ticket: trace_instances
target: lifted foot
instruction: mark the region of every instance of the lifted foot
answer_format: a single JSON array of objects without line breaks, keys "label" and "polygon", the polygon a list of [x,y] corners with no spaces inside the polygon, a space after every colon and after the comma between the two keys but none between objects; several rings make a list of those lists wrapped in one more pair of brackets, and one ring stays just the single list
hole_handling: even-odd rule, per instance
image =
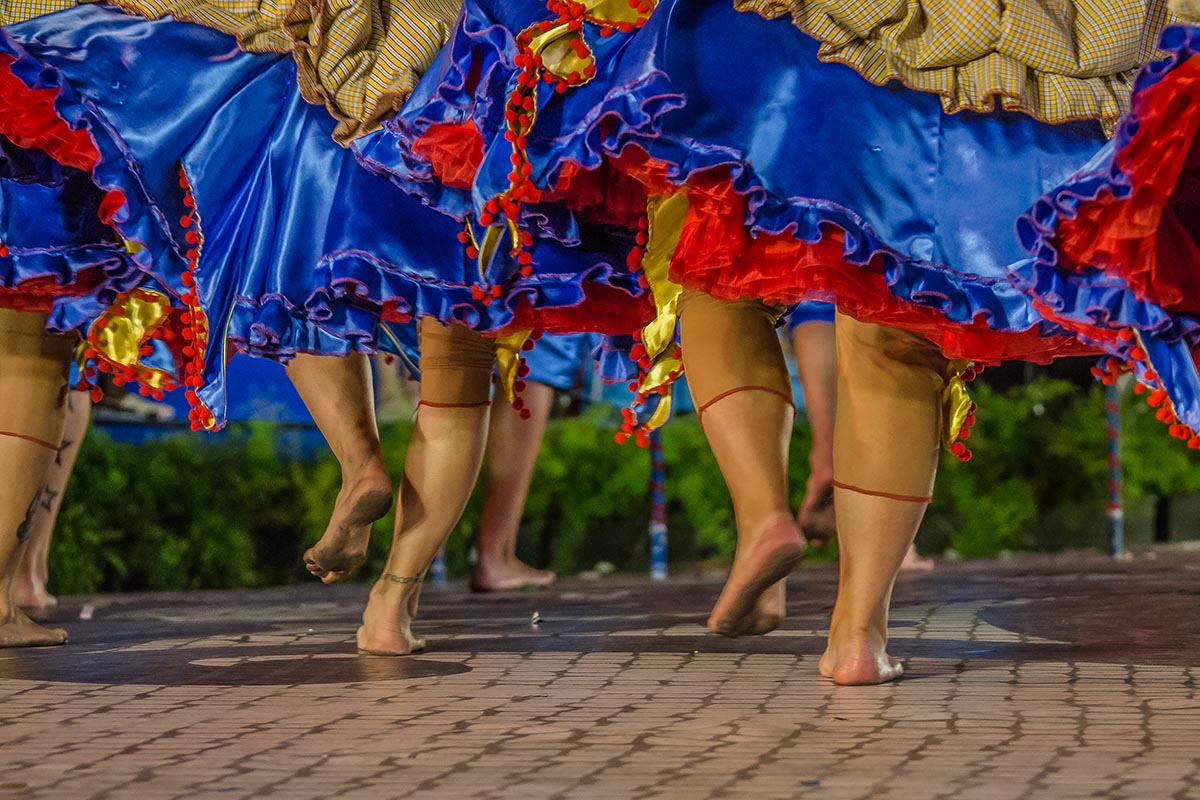
[{"label": "lifted foot", "polygon": [[753,621],[746,633],[750,635],[764,635],[778,629],[786,615],[786,579],[778,582],[763,593],[756,604]]},{"label": "lifted foot", "polygon": [[826,483],[816,490],[811,497],[807,496],[798,516],[798,522],[804,536],[811,545],[823,546],[835,539],[837,534],[833,487],[832,483]]},{"label": "lifted foot", "polygon": [[804,556],[806,545],[795,520],[789,515],[782,515],[766,526],[750,544],[738,551],[729,577],[708,621],[708,629],[723,636],[734,637],[753,632],[756,626],[756,608],[761,596],[790,573]]},{"label": "lifted foot", "polygon": [[303,555],[307,570],[328,585],[347,580],[365,559],[373,523],[387,514],[392,504],[392,488],[389,479],[380,466],[369,475],[344,485],[338,496],[328,527],[319,541]]}]

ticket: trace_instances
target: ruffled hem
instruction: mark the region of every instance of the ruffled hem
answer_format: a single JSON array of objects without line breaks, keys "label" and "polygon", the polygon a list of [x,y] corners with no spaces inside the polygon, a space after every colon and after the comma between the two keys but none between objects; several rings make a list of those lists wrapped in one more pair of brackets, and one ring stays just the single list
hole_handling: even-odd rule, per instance
[{"label": "ruffled hem", "polygon": [[[432,279],[358,253],[336,254],[322,262],[315,274],[317,289],[305,304],[304,314],[324,326],[335,320],[339,331],[344,307],[380,322],[405,322],[430,315],[443,322],[457,322],[490,336],[525,329],[551,333],[619,333],[637,329],[651,318],[654,310],[635,279],[598,258],[581,266],[580,253],[546,250],[536,273],[505,282],[501,295],[481,301],[479,284]],[[375,328],[362,317],[356,327],[366,335]],[[553,268],[561,261],[571,268],[557,271]]]},{"label": "ruffled hem", "polygon": [[1194,267],[1200,260],[1200,164],[1200,58],[1191,58],[1200,48],[1200,30],[1173,29],[1163,43],[1173,51],[1172,59],[1149,66],[1139,79],[1132,109],[1115,144],[1097,165],[1078,174],[1037,205],[1022,222],[1022,234],[1032,250],[1042,241],[1055,251],[1057,265],[1076,272],[1096,267],[1108,275],[1119,274],[1139,297],[1171,311],[1200,313],[1200,279]]},{"label": "ruffled hem", "polygon": [[1046,363],[1056,357],[1091,354],[1096,350],[1036,316],[1007,282],[959,273],[946,265],[915,260],[886,245],[865,223],[848,210],[831,203],[792,200],[782,204],[768,197],[756,213],[748,209],[751,198],[736,191],[731,181],[716,178],[722,169],[690,175],[687,184],[691,203],[672,265],[671,278],[680,284],[729,301],[752,296],[773,304],[792,305],[811,300],[829,302],[855,318],[916,331],[940,346],[948,357],[991,363],[1015,359]]},{"label": "ruffled hem", "polygon": [[[822,43],[820,56],[824,61],[847,65],[878,86],[897,79],[909,88],[939,95],[946,112],[1017,110],[1049,123],[1096,118],[1112,128],[1127,108],[1130,87],[1138,66],[1154,56],[1154,46],[1170,16],[1159,3],[1135,4],[1103,17],[1075,24],[1026,5],[965,10],[953,4],[933,8],[914,0],[901,3],[860,3],[861,8],[814,0],[734,0],[737,8],[772,19],[785,18]],[[1132,42],[1123,32],[1132,29],[1140,32]]]},{"label": "ruffled hem", "polygon": [[[136,161],[124,143],[75,92],[59,70],[41,62],[8,34],[0,30],[0,74],[6,78],[5,93],[10,106],[0,118],[0,133],[17,145],[44,152],[62,168],[85,172],[100,194],[93,210],[98,220],[113,234],[93,241],[13,249],[18,272],[36,276],[22,280],[17,287],[47,287],[52,279],[60,284],[48,327],[54,332],[77,331],[83,339],[84,355],[91,366],[83,372],[85,380],[99,371],[118,375],[121,383],[138,382],[143,393],[157,396],[181,386],[187,386],[194,426],[217,429],[222,423],[196,393],[204,384],[207,339],[206,320],[193,287],[194,277],[187,265],[200,239],[197,231],[188,231],[183,246],[176,243],[166,219],[181,215],[158,207],[149,197],[133,165]],[[199,227],[193,215],[180,220],[181,226]],[[131,309],[145,319],[130,327]],[[186,177],[181,173],[180,184],[189,198]],[[52,186],[57,176],[46,175],[44,183]],[[86,284],[76,277],[88,275]]]},{"label": "ruffled hem", "polygon": [[[647,197],[688,192],[693,205],[671,268],[671,278],[681,285],[731,299],[749,296],[790,303],[817,300],[836,303],[842,311],[862,319],[918,330],[942,346],[948,355],[992,363],[1015,358],[1037,361],[1095,352],[1063,329],[1039,318],[1020,293],[1008,284],[907,257],[883,241],[854,212],[828,202],[800,197],[781,199],[771,193],[738,152],[663,133],[662,116],[684,104],[664,73],[633,68],[629,80],[608,85],[583,122],[556,137],[554,131],[535,140],[536,127],[522,143],[532,169],[522,221],[536,228],[535,257],[551,242],[567,246],[579,243],[579,222],[598,212],[607,223],[628,226],[627,214],[610,210],[635,207]],[[480,98],[489,82],[507,86],[514,70],[511,35],[501,26],[481,24],[468,16],[406,110],[381,133],[355,145],[364,164],[454,217],[490,219],[485,203],[512,190],[508,185],[490,185],[510,170],[498,165],[512,153],[504,107]],[[623,181],[638,191],[613,187]]]},{"label": "ruffled hem", "polygon": [[[0,136],[9,144],[0,154],[0,162],[9,162],[11,147],[32,151],[35,156],[19,167],[6,168],[4,177],[30,184],[63,185],[64,175],[93,172],[101,156],[87,130],[73,127],[56,112],[56,105],[71,93],[54,72],[45,71],[7,36],[0,39]],[[123,256],[124,248],[109,237],[96,237],[93,241],[65,243],[40,240],[35,247],[0,239],[0,306],[24,310],[52,311],[60,300],[71,300],[104,292],[113,293],[130,288],[137,274]],[[108,225],[125,203],[124,192],[112,187],[98,195],[96,210],[99,221]],[[59,328],[72,316],[63,314],[52,320],[53,332],[65,333],[72,329]],[[46,208],[45,220],[53,219],[52,209]],[[42,214],[35,210],[29,218],[36,219]]]},{"label": "ruffled hem", "polygon": [[1193,430],[1200,430],[1200,376],[1195,365],[1200,341],[1200,323],[1196,318],[1200,288],[1194,265],[1200,262],[1200,61],[1200,29],[1169,28],[1161,44],[1172,58],[1147,66],[1138,77],[1133,102],[1116,140],[1073,178],[1043,198],[1018,223],[1022,243],[1037,256],[1033,263],[1013,272],[1015,283],[1036,300],[1046,317],[1104,345],[1107,352],[1131,367],[1142,381],[1166,392],[1179,419]]}]

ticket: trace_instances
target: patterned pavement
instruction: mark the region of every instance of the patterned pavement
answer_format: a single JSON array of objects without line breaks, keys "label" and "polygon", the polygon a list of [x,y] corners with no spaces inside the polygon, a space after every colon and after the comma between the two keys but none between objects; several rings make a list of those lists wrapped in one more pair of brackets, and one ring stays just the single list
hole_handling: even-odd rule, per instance
[{"label": "patterned pavement", "polygon": [[920,799],[1200,798],[1200,554],[1165,553],[1120,564],[1087,554],[939,566],[932,574],[904,577],[897,589],[891,635],[910,677],[894,685],[858,688],[835,687],[815,673],[837,577],[830,567],[803,569],[792,582],[789,620],[768,637],[733,641],[705,635],[699,626],[720,587],[713,579],[679,578],[662,585],[626,579],[571,583],[544,593],[473,597],[460,586],[426,590],[420,631],[428,637],[429,652],[404,659],[355,656],[352,637],[366,588],[309,586],[263,591],[70,598],[51,617],[72,631],[67,648],[0,652],[0,798],[393,798],[823,798]]}]

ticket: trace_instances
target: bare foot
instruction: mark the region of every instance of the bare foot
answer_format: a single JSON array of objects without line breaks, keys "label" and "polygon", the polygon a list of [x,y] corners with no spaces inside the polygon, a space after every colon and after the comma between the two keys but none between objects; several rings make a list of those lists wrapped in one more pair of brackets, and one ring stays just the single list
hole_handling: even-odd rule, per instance
[{"label": "bare foot", "polygon": [[542,588],[550,586],[556,579],[555,572],[535,569],[515,558],[503,561],[487,563],[482,559],[472,570],[469,587],[473,592],[482,593],[497,591],[516,590],[527,587]]},{"label": "bare foot", "polygon": [[58,603],[58,599],[47,591],[44,581],[34,576],[25,575],[18,578],[16,588],[16,602],[19,607],[40,610],[55,607]]},{"label": "bare foot", "polygon": [[767,589],[759,598],[755,606],[753,620],[746,633],[750,635],[764,635],[773,631],[779,627],[786,615],[786,578]]},{"label": "bare foot", "polygon": [[798,516],[798,522],[805,537],[810,544],[821,546],[827,544],[836,537],[836,521],[833,496],[833,486],[831,482],[826,482],[807,493]]},{"label": "bare foot", "polygon": [[392,486],[382,465],[374,465],[353,481],[344,483],[337,499],[328,527],[319,541],[304,554],[305,565],[310,572],[327,584],[337,583],[348,579],[365,559],[373,523],[387,514],[392,504]]},{"label": "bare foot", "polygon": [[725,636],[734,637],[750,632],[755,623],[756,607],[760,597],[775,584],[784,579],[804,556],[806,544],[797,524],[790,514],[783,514],[766,524],[761,531],[749,544],[739,547],[728,579],[707,623],[708,630]]},{"label": "bare foot", "polygon": [[385,573],[372,589],[368,604],[362,615],[362,624],[357,631],[356,638],[358,651],[363,654],[389,656],[402,656],[424,650],[425,640],[415,635],[410,628],[417,611],[422,578],[396,576]]},{"label": "bare foot", "polygon": [[903,675],[903,668],[898,660],[888,655],[886,651],[886,640],[876,634],[861,634],[835,643],[835,633],[831,632],[829,644],[819,663],[819,674],[841,685],[873,685],[895,680]]},{"label": "bare foot", "polygon": [[914,546],[910,546],[900,566],[900,571],[919,572],[927,572],[932,571],[935,567],[935,563],[932,558],[924,557],[919,555]]},{"label": "bare foot", "polygon": [[0,625],[0,648],[53,646],[62,645],[67,642],[67,633],[64,629],[44,627],[33,622],[23,611],[14,607],[6,614],[2,615]]}]

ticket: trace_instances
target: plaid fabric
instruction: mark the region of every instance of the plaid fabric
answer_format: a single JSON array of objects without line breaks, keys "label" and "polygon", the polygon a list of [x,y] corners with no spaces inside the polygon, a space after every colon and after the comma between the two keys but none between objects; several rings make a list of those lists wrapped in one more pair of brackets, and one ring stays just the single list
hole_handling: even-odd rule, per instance
[{"label": "plaid fabric", "polygon": [[1011,0],[1005,4],[992,0],[734,0],[737,8],[771,18],[790,16],[794,24],[822,42],[821,59],[849,65],[875,84],[898,79],[911,88],[939,94],[947,113],[966,109],[985,112],[1000,108],[1023,111],[1051,123],[1088,118],[1099,119],[1111,128],[1126,108],[1136,67],[1156,57],[1158,37],[1172,17],[1166,0]]},{"label": "plaid fabric", "polygon": [[256,52],[292,51],[298,66],[298,80],[302,95],[312,103],[323,103],[339,122],[334,137],[342,143],[373,130],[402,106],[423,73],[447,39],[461,9],[461,0],[118,0],[125,10],[152,18],[167,15],[234,34],[243,49]]},{"label": "plaid fabric", "polygon": [[[326,106],[339,123],[334,136],[340,143],[373,130],[400,108],[448,37],[461,9],[461,0],[116,0],[125,11],[152,19],[168,15],[235,35],[242,49],[254,52],[292,52],[297,62],[299,89],[308,101]],[[11,24],[78,4],[72,0],[0,0],[0,24]]]},{"label": "plaid fabric", "polygon": [[1200,24],[1200,0],[1171,0],[1171,9],[1183,20],[1195,24]]},{"label": "plaid fabric", "polygon": [[12,25],[29,19],[63,10],[78,4],[78,0],[0,0],[0,26]]}]

